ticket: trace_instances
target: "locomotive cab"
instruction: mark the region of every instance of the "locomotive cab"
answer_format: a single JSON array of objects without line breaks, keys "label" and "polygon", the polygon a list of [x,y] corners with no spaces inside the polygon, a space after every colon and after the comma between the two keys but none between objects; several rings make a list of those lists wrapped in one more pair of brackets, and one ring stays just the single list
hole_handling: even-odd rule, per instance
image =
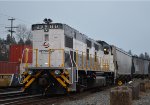
[{"label": "locomotive cab", "polygon": [[104,41],[102,41],[98,40],[97,42],[102,45],[104,54],[107,55],[110,53],[111,49],[110,50],[110,45]]},{"label": "locomotive cab", "polygon": [[104,46],[103,51],[104,49],[104,54],[107,55],[109,54],[109,47],[108,46]]}]

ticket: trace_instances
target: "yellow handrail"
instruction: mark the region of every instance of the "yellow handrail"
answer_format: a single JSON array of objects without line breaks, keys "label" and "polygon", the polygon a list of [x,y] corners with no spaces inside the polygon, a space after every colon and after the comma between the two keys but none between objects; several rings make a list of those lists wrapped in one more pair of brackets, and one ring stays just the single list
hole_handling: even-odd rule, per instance
[{"label": "yellow handrail", "polygon": [[48,61],[48,67],[51,67],[50,57],[52,57],[50,55],[51,49],[49,49]]},{"label": "yellow handrail", "polygon": [[92,69],[92,54],[90,54],[90,69]]},{"label": "yellow handrail", "polygon": [[63,57],[62,55],[62,63],[61,67],[64,67],[65,60],[64,57],[64,53],[65,55],[64,49],[60,49],[62,50]]},{"label": "yellow handrail", "polygon": [[64,67],[64,61],[65,63],[64,58],[64,49],[49,49],[48,58],[48,67],[51,67],[51,52],[54,51],[58,50],[62,51],[62,65],[61,63],[60,67]]},{"label": "yellow handrail", "polygon": [[38,67],[38,49],[34,49],[36,50],[36,67]]},{"label": "yellow handrail", "polygon": [[82,53],[82,69],[84,69],[84,65],[83,62],[84,64],[83,52]]},{"label": "yellow handrail", "polygon": [[[89,59],[87,59],[87,55],[88,56],[86,52],[81,51],[77,50],[74,50],[75,53],[76,51],[76,66],[80,68],[78,69],[87,70],[85,69],[90,70],[88,69],[93,70],[102,70],[107,71],[109,70],[109,66],[110,60],[109,62],[108,58],[100,57],[96,55],[89,54]],[[57,50],[62,51],[59,53],[63,55],[61,55],[62,60],[61,58],[61,65],[60,63],[59,67],[64,67],[65,63],[65,59],[64,56],[65,58],[65,53],[64,49],[49,49],[48,54],[48,67],[51,67],[51,62],[52,64],[51,57],[52,56],[51,53],[52,51],[56,51]],[[36,52],[36,67],[38,67],[38,49],[34,49]],[[82,52],[80,53],[81,55],[81,64],[79,64],[79,52]],[[27,62],[28,58],[26,58],[26,60]],[[27,56],[26,57],[29,55],[27,53]],[[27,51],[28,53],[28,50]]]},{"label": "yellow handrail", "polygon": [[26,48],[25,53],[25,66],[27,69],[28,65],[28,54],[29,50],[30,49]]}]

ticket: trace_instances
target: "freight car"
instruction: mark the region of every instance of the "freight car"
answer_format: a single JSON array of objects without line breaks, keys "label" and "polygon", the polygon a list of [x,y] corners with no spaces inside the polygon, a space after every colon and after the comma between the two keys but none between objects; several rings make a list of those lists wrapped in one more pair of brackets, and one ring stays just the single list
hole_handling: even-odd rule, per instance
[{"label": "freight car", "polygon": [[150,60],[144,59],[134,56],[132,58],[133,65],[132,70],[132,74],[133,78],[149,78],[150,76]]},{"label": "freight car", "polygon": [[123,50],[119,48],[116,48],[118,47],[112,45],[111,48],[112,46],[112,53],[114,58],[113,62],[114,60],[115,70],[115,76],[114,76],[117,83],[120,81],[124,83],[130,81],[132,78],[131,72],[132,62],[132,56]]},{"label": "freight car", "polygon": [[[25,70],[25,66],[30,66],[32,62],[32,46],[23,45],[19,45],[13,44],[11,46],[10,44],[9,51],[9,60],[7,61],[0,61],[0,87],[5,87],[16,86],[20,86],[22,77],[21,75]],[[28,53],[27,51],[28,49]]]},{"label": "freight car", "polygon": [[0,61],[0,87],[16,86],[20,85],[19,84],[19,81],[18,81],[20,66],[19,68],[19,63],[15,62],[12,62]]},{"label": "freight car", "polygon": [[[31,93],[58,94],[63,94],[69,92],[78,91],[99,86],[104,86],[107,84],[112,84],[118,82],[128,82],[133,78],[133,74],[137,73],[132,71],[135,68],[134,59],[132,56],[123,50],[118,48],[115,46],[110,45],[103,41],[96,41],[90,38],[76,30],[65,24],[57,23],[45,23],[41,24],[32,24],[33,42],[33,53],[32,58],[33,56],[32,66],[27,68],[24,74],[24,78],[23,83],[24,85],[23,90]],[[146,61],[145,66],[149,66],[149,61]],[[146,74],[150,72],[145,72]]]}]

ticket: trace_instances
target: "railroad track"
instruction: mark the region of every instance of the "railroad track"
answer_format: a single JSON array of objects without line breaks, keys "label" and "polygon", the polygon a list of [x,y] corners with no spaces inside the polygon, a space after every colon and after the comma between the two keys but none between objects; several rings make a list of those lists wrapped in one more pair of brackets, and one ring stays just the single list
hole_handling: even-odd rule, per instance
[{"label": "railroad track", "polygon": [[10,91],[8,92],[4,92],[0,93],[0,100],[7,98],[16,97],[26,95],[28,94],[21,91]]},{"label": "railroad track", "polygon": [[0,93],[11,91],[16,91],[21,89],[21,87],[17,86],[19,87],[0,87]]},{"label": "railroad track", "polygon": [[30,94],[20,91],[12,91],[10,92],[6,92],[0,93],[0,105],[19,105],[20,104],[21,105],[21,103],[26,102],[28,100],[35,99],[37,97],[43,96],[40,94],[30,95]]},{"label": "railroad track", "polygon": [[99,88],[89,89],[86,91],[79,93],[73,93],[62,95],[56,95],[48,97],[44,96],[41,94],[30,95],[30,94],[19,91],[15,91],[11,92],[0,93],[0,105],[47,105],[56,104],[56,103],[58,104],[68,100],[71,101],[78,100],[87,96],[96,92],[98,92],[111,88],[109,87],[102,87],[104,88]]},{"label": "railroad track", "polygon": [[43,98],[39,100],[35,100],[28,102],[27,102],[23,104],[20,105],[56,105],[54,104],[58,105],[66,101],[74,101],[82,99],[89,95],[94,94],[94,93],[103,91],[112,88],[110,87],[114,87],[115,86],[111,86],[109,87],[95,88],[86,90],[86,91],[78,93],[73,93],[62,95],[57,95],[49,97],[43,97]]}]

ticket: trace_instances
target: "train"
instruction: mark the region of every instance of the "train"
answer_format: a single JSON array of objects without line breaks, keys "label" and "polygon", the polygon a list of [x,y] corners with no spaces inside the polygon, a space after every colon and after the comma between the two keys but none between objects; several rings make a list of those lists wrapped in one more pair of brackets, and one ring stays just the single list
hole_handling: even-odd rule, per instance
[{"label": "train", "polygon": [[134,78],[150,78],[150,60],[146,59],[142,59],[138,57],[130,55],[125,51],[113,45],[111,45],[104,41],[92,39],[73,28],[68,25],[61,23],[53,23],[46,22],[39,24],[32,24],[33,44],[32,49],[28,49],[26,52],[30,52],[32,50],[32,64],[29,66],[26,64],[24,72],[21,74],[22,78],[22,91],[28,92],[32,94],[36,93],[49,94],[63,94],[71,92],[79,92],[88,89],[96,87],[100,87],[108,85],[118,84],[120,85],[126,83],[130,81]]},{"label": "train", "polygon": [[104,41],[98,40],[94,40],[76,30],[68,25],[60,23],[44,23],[40,24],[32,24],[33,44],[33,56],[32,66],[27,68],[24,74],[24,78],[23,83],[24,85],[22,89],[25,91],[32,93],[55,94],[64,94],[70,92],[82,91],[86,89],[103,86],[119,83],[119,84],[126,83],[134,78],[143,78],[150,77],[150,60],[138,58],[129,54],[123,50],[113,45],[110,45]]}]

